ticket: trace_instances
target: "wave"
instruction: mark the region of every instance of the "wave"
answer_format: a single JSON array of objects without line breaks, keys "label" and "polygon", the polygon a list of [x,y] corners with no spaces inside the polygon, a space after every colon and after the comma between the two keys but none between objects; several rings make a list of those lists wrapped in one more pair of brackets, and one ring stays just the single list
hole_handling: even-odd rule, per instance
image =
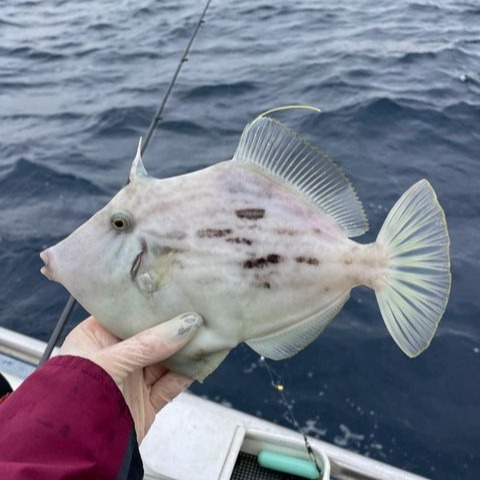
[{"label": "wave", "polygon": [[[12,90],[16,92],[20,90],[26,90],[30,89],[33,90],[41,88],[46,88],[54,86],[54,82],[48,82],[36,80],[35,83],[16,79],[14,80],[0,80],[0,91],[4,92],[7,90]],[[13,115],[16,117],[20,117],[22,115]],[[32,115],[23,115],[29,117]],[[7,116],[3,116],[3,118],[8,118]]]},{"label": "wave", "polygon": [[[1,119],[8,120],[29,120],[52,121],[62,121],[60,122],[80,120],[87,118],[86,114],[77,112],[69,111],[64,112],[54,113],[49,114],[45,113],[20,113],[8,115],[3,115]],[[9,84],[0,83],[0,87]],[[33,87],[36,85],[32,85],[32,89]]]},{"label": "wave", "polygon": [[241,95],[257,89],[257,84],[252,81],[237,81],[239,82],[216,84],[207,84],[192,88],[185,94],[183,98],[188,100],[201,98],[202,99],[217,96],[222,97],[226,95],[229,96]]},{"label": "wave", "polygon": [[164,121],[160,123],[158,128],[171,131],[178,133],[185,134],[199,135],[209,133],[209,130],[203,127],[196,122],[183,120],[179,120],[177,121]]},{"label": "wave", "polygon": [[433,60],[437,57],[438,53],[431,51],[419,51],[417,52],[408,52],[400,56],[397,60],[403,63],[412,63],[420,61],[428,60],[429,59]]},{"label": "wave", "polygon": [[3,26],[10,26],[19,27],[23,27],[23,25],[19,23],[8,20],[4,18],[0,18],[0,27]]},{"label": "wave", "polygon": [[306,117],[305,123],[307,128],[311,123],[323,122],[323,117],[335,117],[340,118],[344,117],[352,121],[372,123],[384,122],[395,117],[404,118],[419,112],[420,109],[428,108],[425,104],[422,108],[419,101],[416,105],[414,101],[408,100],[401,100],[397,98],[389,97],[375,97],[368,100],[360,101],[331,109],[325,110],[319,115],[310,115]]},{"label": "wave", "polygon": [[152,108],[148,107],[130,106],[132,107],[115,107],[107,109],[90,120],[90,124],[85,130],[99,135],[112,136],[131,134],[136,135],[144,130],[145,126],[150,124],[153,114]]},{"label": "wave", "polygon": [[474,118],[480,122],[480,111],[479,106],[451,96],[454,92],[448,92],[440,88],[437,95],[450,95],[452,102],[447,104],[434,101],[419,100],[414,93],[410,96],[392,96],[374,97],[367,100],[352,103],[335,108],[324,110],[320,116],[307,116],[305,122],[315,122],[323,116],[330,115],[349,117],[351,120],[366,121],[374,123],[380,123],[398,118],[406,122],[410,119],[424,119],[426,123],[436,127],[441,119],[456,121],[462,118],[466,120]]},{"label": "wave", "polygon": [[412,2],[408,4],[408,8],[417,12],[438,12],[443,11],[443,7],[441,7],[435,4],[428,2],[429,3]]},{"label": "wave", "polygon": [[410,51],[402,54],[397,57],[396,60],[402,63],[406,64],[426,61],[433,60],[438,61],[442,59],[449,61],[453,58],[458,62],[462,58],[466,58],[471,55],[462,48],[461,47],[461,42],[457,42],[456,46],[449,46],[433,50],[415,51]]},{"label": "wave", "polygon": [[102,31],[114,30],[118,27],[110,23],[104,22],[97,22],[95,23],[90,24],[87,26],[87,30],[104,32]]},{"label": "wave", "polygon": [[32,47],[23,46],[8,50],[8,55],[12,57],[21,57],[29,59],[40,60],[48,62],[51,61],[63,59],[66,58],[64,54],[53,52],[52,51],[36,49]]},{"label": "wave", "polygon": [[[389,167],[389,171],[396,179],[403,178],[411,181],[421,175],[433,174],[438,182],[443,183],[446,191],[452,188],[447,186],[452,182],[456,182],[477,168],[473,160],[477,157],[480,136],[474,126],[480,122],[480,109],[475,105],[454,98],[449,105],[440,105],[433,100],[428,102],[406,97],[377,97],[325,111],[318,115],[307,115],[301,123],[300,130],[317,136],[320,131],[323,139],[320,146],[335,157],[343,150],[346,158],[350,160],[348,171],[362,179],[363,185],[370,181],[367,170],[360,168],[354,161],[353,149],[358,148],[359,142],[369,151],[365,158],[371,158],[379,167],[384,166],[394,159],[394,164]],[[398,164],[398,155],[393,152],[400,151],[416,160]],[[351,132],[349,136],[345,137],[345,132]],[[437,172],[444,172],[444,177]]]},{"label": "wave", "polygon": [[[133,135],[136,136],[143,134],[146,128],[150,123],[154,114],[154,108],[148,107],[133,106],[131,107],[116,107],[108,109],[98,114],[90,123],[86,131],[95,133],[96,135],[115,136]],[[208,130],[196,122],[187,120],[165,120],[158,124],[159,129],[185,134],[198,135],[208,133]]]},{"label": "wave", "polygon": [[62,173],[44,165],[39,164],[23,157],[14,164],[13,168],[9,170],[0,177],[0,189],[4,201],[15,205],[19,199],[36,201],[58,196],[68,192],[71,196],[72,191],[78,192],[84,195],[105,195],[106,193],[103,189],[84,178],[70,173]]},{"label": "wave", "polygon": [[146,6],[142,6],[132,12],[132,16],[133,18],[144,17],[149,17],[153,15],[156,15],[156,11],[152,7]]}]

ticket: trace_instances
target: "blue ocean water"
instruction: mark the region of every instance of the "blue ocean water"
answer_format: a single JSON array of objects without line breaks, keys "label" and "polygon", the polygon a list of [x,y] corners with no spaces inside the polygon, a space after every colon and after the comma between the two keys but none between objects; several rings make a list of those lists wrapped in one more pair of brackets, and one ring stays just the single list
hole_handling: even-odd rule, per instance
[{"label": "blue ocean water", "polygon": [[[262,111],[284,104],[301,103],[319,106],[324,113],[292,112],[282,117],[289,125],[336,160],[348,174],[366,208],[372,229],[361,241],[373,241],[391,205],[411,184],[425,176],[431,181],[446,212],[452,241],[452,292],[447,311],[431,347],[414,361],[404,357],[387,334],[371,291],[357,288],[339,317],[314,344],[290,360],[271,364],[282,379],[298,420],[309,434],[434,479],[480,479],[480,339],[478,286],[480,246],[480,6],[476,0],[325,1],[307,0],[268,2],[257,0],[214,0],[188,62],[184,66],[162,122],[144,158],[147,168],[158,177],[182,174],[231,157],[244,125]],[[124,184],[139,136],[144,134],[170,79],[203,5],[195,0],[115,0],[72,2],[65,0],[20,0],[0,2],[0,325],[47,340],[67,297],[66,290],[40,276],[39,251],[61,239],[98,209]],[[256,354],[241,345],[203,385],[195,385],[194,392],[286,425],[285,410]],[[79,321],[85,313],[78,310],[72,323]]]}]

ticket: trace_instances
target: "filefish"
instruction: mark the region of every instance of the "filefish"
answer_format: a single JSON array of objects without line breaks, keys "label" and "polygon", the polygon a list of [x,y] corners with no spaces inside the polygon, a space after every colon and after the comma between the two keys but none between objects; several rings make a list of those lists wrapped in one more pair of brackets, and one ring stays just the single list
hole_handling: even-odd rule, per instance
[{"label": "filefish", "polygon": [[246,126],[232,159],[195,172],[170,178],[155,179],[146,172],[141,159],[141,139],[130,172],[128,184],[115,195],[109,203],[63,241],[40,253],[45,265],[41,270],[47,277],[63,284],[87,311],[116,336],[126,338],[187,311],[198,312],[205,321],[194,339],[165,363],[168,368],[201,381],[218,367],[230,351],[242,341],[263,357],[279,360],[291,357],[315,340],[338,314],[355,286],[364,285],[374,290],[383,319],[392,337],[405,354],[413,358],[428,347],[446,307],[451,283],[449,251],[450,244],[445,215],[429,182],[423,179],[408,189],[390,211],[374,243],[360,244],[351,239],[368,231],[366,214],[352,186],[340,169],[326,156],[279,121],[268,116],[259,116]]}]

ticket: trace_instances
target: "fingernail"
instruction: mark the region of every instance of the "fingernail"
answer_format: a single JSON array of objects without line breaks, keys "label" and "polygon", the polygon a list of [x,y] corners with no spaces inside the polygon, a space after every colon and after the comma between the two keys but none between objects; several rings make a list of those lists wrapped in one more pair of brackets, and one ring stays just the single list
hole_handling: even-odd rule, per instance
[{"label": "fingernail", "polygon": [[177,336],[183,338],[188,335],[193,333],[199,328],[203,325],[203,318],[196,313],[192,312],[188,312],[176,318],[180,321],[180,325],[177,331]]}]

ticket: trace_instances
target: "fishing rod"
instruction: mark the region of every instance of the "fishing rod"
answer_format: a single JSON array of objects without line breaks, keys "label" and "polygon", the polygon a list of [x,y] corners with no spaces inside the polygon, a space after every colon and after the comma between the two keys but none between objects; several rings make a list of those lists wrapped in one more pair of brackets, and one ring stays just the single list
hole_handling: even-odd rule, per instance
[{"label": "fishing rod", "polygon": [[[183,52],[178,64],[160,104],[153,118],[145,135],[142,140],[141,151],[141,155],[143,155],[158,124],[162,120],[162,116],[168,100],[172,93],[174,87],[183,65],[187,61],[190,50],[194,42],[201,25],[205,22],[204,19],[209,8],[211,0],[207,1],[199,18],[193,29],[187,45]],[[44,364],[49,358],[66,324],[71,317],[76,308],[78,303],[74,297],[70,295],[51,335],[44,351],[38,363],[38,367]]]}]

